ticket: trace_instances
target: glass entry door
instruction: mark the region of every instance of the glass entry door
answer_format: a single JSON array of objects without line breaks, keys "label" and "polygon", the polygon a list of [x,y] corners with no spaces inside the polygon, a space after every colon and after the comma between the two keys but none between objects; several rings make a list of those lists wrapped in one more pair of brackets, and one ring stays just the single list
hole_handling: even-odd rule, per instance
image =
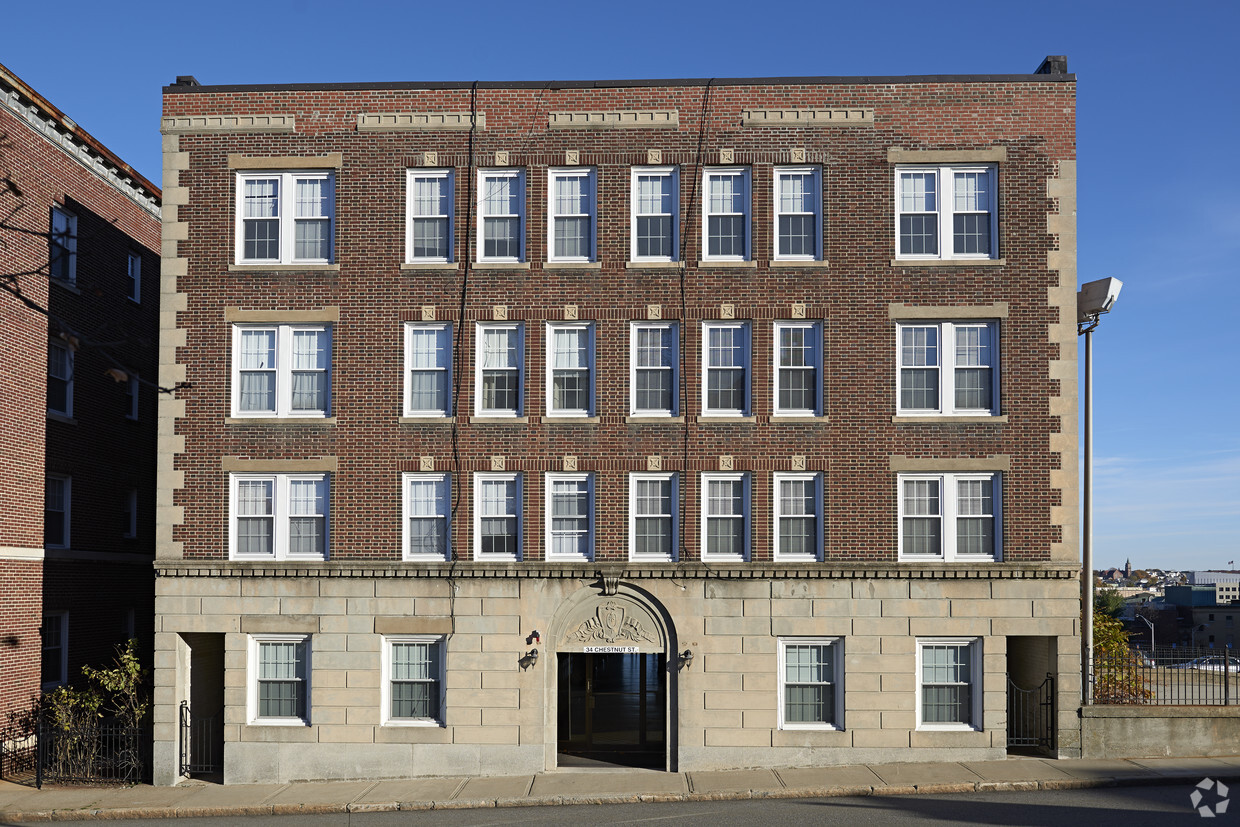
[{"label": "glass entry door", "polygon": [[666,657],[662,653],[621,654],[566,653],[558,657],[558,744],[561,766],[598,762],[660,768],[665,766],[666,694]]}]

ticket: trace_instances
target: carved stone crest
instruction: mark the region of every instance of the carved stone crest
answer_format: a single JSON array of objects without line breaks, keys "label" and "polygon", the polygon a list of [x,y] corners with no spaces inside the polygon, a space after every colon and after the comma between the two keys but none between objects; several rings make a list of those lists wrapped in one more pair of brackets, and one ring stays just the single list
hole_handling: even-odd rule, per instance
[{"label": "carved stone crest", "polygon": [[584,622],[574,631],[567,636],[581,642],[598,641],[608,644],[614,644],[618,641],[629,641],[633,643],[648,642],[652,643],[656,640],[644,626],[640,619],[630,615],[626,607],[614,601],[608,601],[597,608],[595,615]]}]

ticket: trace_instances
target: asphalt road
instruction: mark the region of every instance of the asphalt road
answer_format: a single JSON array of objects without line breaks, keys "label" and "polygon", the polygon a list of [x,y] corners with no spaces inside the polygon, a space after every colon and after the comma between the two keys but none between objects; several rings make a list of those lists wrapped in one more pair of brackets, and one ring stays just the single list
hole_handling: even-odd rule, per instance
[{"label": "asphalt road", "polygon": [[[264,827],[380,827],[432,825],[483,827],[506,825],[651,825],[655,827],[751,827],[756,824],[799,825],[908,825],[918,827],[938,825],[1028,825],[1035,827],[1134,827],[1141,825],[1240,825],[1240,805],[1205,821],[1190,802],[1194,781],[1175,784],[1078,790],[806,799],[773,799],[734,801],[427,811],[263,817]],[[252,819],[235,818],[198,818],[189,820],[185,827],[227,827]],[[107,827],[171,827],[171,820],[108,820]],[[1213,809],[1220,799],[1211,792],[1200,803]],[[1240,784],[1232,796],[1240,800]]]}]

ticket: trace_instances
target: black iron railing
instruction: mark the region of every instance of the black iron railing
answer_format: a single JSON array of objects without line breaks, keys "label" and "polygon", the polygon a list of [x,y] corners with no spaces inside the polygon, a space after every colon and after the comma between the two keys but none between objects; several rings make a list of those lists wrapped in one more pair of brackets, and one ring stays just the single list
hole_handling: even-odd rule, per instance
[{"label": "black iron railing", "polygon": [[1009,747],[1028,747],[1050,750],[1054,750],[1055,720],[1055,683],[1053,675],[1048,673],[1045,679],[1037,686],[1025,688],[1019,686],[1008,677],[1008,732],[1007,741]]},{"label": "black iron railing", "polygon": [[223,771],[222,740],[223,710],[208,716],[200,716],[193,714],[187,701],[182,701],[180,707],[180,774],[185,775],[196,773],[219,773]]},{"label": "black iron railing", "polygon": [[1240,656],[1230,649],[1183,647],[1158,647],[1153,649],[1133,649],[1115,653],[1095,653],[1092,675],[1092,702],[1099,704],[1169,705],[1240,705]]},{"label": "black iron railing", "polygon": [[44,718],[33,718],[0,730],[0,778],[18,783],[32,784],[39,788],[45,783],[101,783],[130,784],[150,780],[152,731],[147,726],[132,727],[104,721],[90,722],[84,726],[64,727]]}]

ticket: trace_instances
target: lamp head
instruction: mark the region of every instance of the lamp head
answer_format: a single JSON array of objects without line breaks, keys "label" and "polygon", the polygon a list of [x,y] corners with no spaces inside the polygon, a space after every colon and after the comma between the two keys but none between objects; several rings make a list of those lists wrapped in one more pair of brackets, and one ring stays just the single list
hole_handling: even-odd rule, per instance
[{"label": "lamp head", "polygon": [[1085,323],[1096,319],[1100,315],[1110,311],[1118,297],[1123,284],[1118,278],[1106,278],[1083,284],[1077,294],[1078,323]]}]

